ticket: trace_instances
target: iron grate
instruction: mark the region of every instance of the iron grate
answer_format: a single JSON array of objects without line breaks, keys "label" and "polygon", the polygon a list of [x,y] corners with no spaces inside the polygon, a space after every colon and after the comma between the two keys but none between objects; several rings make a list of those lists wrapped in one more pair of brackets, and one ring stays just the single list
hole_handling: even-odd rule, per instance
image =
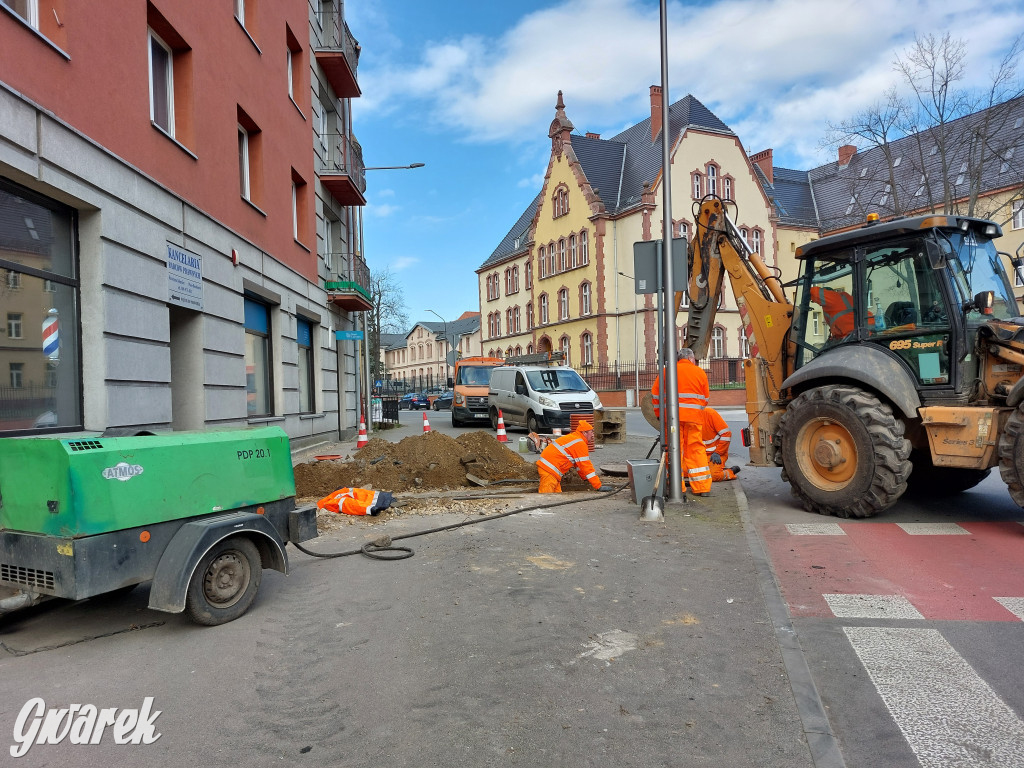
[{"label": "iron grate", "polygon": [[96,440],[82,440],[80,441],[68,441],[67,444],[71,451],[75,452],[102,448],[103,446],[101,442]]},{"label": "iron grate", "polygon": [[53,572],[2,563],[0,563],[0,581],[44,589],[53,590],[55,585]]}]

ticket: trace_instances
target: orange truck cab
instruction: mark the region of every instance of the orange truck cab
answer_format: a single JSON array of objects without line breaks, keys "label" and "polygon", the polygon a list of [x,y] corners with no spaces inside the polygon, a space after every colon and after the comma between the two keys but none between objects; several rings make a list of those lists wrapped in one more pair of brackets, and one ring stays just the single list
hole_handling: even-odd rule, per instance
[{"label": "orange truck cab", "polygon": [[505,364],[502,358],[480,357],[469,357],[456,360],[453,382],[454,395],[451,409],[453,426],[461,426],[475,422],[488,424],[489,415],[488,408],[488,395],[491,372],[495,367]]}]

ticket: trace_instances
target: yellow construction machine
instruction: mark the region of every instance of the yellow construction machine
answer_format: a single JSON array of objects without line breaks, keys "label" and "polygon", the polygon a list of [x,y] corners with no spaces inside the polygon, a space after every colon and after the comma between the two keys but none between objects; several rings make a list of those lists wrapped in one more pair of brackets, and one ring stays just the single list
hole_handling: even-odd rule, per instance
[{"label": "yellow construction machine", "polygon": [[[695,204],[696,229],[689,250],[687,345],[700,360],[707,351],[727,272],[750,346],[751,356],[744,362],[748,427],[742,431],[753,466],[782,466],[783,476],[807,511],[843,517],[868,517],[892,506],[911,485],[940,494],[958,493],[979,484],[997,464],[1014,501],[1024,507],[1024,325],[995,241],[1002,232],[992,221],[952,215],[930,215],[879,222],[810,242],[797,249],[799,276],[789,284],[748,247],[720,198],[710,196]],[[1007,259],[1019,269],[1020,253]],[[684,296],[676,293],[676,312]]]}]

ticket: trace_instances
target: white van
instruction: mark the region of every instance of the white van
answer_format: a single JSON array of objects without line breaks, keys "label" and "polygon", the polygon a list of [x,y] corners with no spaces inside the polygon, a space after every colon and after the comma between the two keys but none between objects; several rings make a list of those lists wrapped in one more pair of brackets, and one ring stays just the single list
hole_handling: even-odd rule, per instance
[{"label": "white van", "polygon": [[556,427],[568,432],[572,414],[583,414],[592,419],[594,410],[602,407],[599,397],[574,369],[561,365],[508,365],[494,368],[491,375],[488,396],[488,406],[492,428],[497,429],[499,408],[506,426],[517,425],[534,432],[549,432]]}]

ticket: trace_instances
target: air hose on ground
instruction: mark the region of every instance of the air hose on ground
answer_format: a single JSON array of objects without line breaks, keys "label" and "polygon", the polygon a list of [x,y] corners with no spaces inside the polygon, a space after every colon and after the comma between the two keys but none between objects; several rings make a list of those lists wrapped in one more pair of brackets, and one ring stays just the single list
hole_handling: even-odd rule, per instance
[{"label": "air hose on ground", "polygon": [[[393,542],[400,540],[454,529],[466,526],[490,521],[520,513],[556,507],[580,502],[580,498],[523,508],[466,520],[456,523],[393,537],[385,535],[365,544],[358,549],[333,553],[321,553],[310,550],[295,542],[291,542],[298,550],[313,557],[329,559],[359,554],[378,560],[399,560],[412,557],[414,552],[410,547],[393,547]],[[608,498],[618,493],[628,486],[628,482],[614,488],[605,494]],[[396,554],[381,554],[387,552]]]}]

